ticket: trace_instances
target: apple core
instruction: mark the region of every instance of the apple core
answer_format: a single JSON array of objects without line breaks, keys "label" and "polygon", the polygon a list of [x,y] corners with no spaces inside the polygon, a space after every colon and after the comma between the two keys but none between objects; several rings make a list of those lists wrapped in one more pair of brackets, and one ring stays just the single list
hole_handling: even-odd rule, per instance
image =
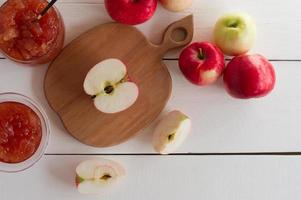
[{"label": "apple core", "polygon": [[168,135],[168,141],[173,141],[175,138],[176,133],[171,133],[173,134]]},{"label": "apple core", "polygon": [[106,93],[106,94],[110,94],[114,91],[114,87],[111,85],[109,85],[105,87],[104,90]]},{"label": "apple core", "polygon": [[101,179],[106,181],[111,178],[112,178],[112,176],[108,174],[106,174],[102,176]]}]

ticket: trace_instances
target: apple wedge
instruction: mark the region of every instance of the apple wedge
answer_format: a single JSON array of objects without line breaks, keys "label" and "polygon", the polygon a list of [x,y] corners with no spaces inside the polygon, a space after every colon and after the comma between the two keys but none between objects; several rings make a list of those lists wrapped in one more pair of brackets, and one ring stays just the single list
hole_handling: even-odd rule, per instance
[{"label": "apple wedge", "polygon": [[99,63],[92,68],[88,73],[84,81],[84,91],[94,99],[94,104],[96,108],[100,111],[104,113],[115,113],[120,112],[128,108],[134,104],[138,97],[139,91],[137,85],[129,80],[127,76],[127,69],[125,65],[121,61],[117,59],[108,59]]},{"label": "apple wedge", "polygon": [[191,128],[191,120],[184,114],[179,111],[173,111],[169,113],[159,122],[154,132],[153,139],[153,144],[154,148],[158,153],[163,154],[169,154],[175,151],[184,141],[190,132]]},{"label": "apple wedge", "polygon": [[123,167],[119,164],[116,162],[110,160],[104,159],[99,159],[97,160],[88,160],[81,163],[77,166],[76,171],[76,185],[79,192],[83,194],[100,194],[109,186],[114,183],[123,176],[125,175],[125,171]]}]

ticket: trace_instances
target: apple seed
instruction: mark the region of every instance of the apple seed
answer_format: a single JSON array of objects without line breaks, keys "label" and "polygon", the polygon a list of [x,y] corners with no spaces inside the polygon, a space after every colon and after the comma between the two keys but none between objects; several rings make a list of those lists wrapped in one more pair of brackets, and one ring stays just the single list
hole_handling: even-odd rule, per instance
[{"label": "apple seed", "polygon": [[168,140],[169,142],[174,140],[175,139],[175,135],[177,134],[174,133],[169,135],[168,136]]},{"label": "apple seed", "polygon": [[111,94],[113,92],[114,88],[112,85],[109,85],[105,87],[104,90],[106,94]]},{"label": "apple seed", "polygon": [[112,178],[112,176],[108,174],[104,174],[100,179],[107,181],[108,179]]}]

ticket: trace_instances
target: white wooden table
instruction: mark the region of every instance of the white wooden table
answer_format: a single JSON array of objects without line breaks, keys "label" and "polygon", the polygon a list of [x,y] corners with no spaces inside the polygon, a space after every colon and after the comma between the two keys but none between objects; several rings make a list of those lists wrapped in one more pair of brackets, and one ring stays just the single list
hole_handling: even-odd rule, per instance
[{"label": "white wooden table", "polygon": [[[91,158],[105,157],[121,162],[127,170],[127,178],[120,184],[103,195],[104,199],[144,200],[162,199],[243,200],[259,199],[264,200],[295,200],[301,198],[301,177],[299,173],[301,166],[301,158],[297,155],[271,155],[280,152],[301,152],[301,133],[300,129],[301,119],[301,33],[301,1],[295,0],[282,1],[278,0],[195,0],[193,7],[185,12],[174,14],[159,8],[151,21],[137,27],[153,42],[158,42],[165,27],[170,23],[190,13],[194,13],[195,25],[195,41],[211,40],[210,33],[217,18],[222,14],[229,11],[245,11],[252,15],[257,21],[259,36],[257,43],[252,52],[266,55],[275,65],[277,76],[277,85],[273,93],[266,98],[255,100],[236,100],[229,97],[222,88],[222,83],[204,88],[193,86],[184,79],[177,66],[178,51],[166,54],[165,59],[173,79],[173,92],[172,97],[165,111],[179,109],[188,114],[193,120],[193,130],[191,136],[175,155],[165,156],[156,155],[150,144],[152,126],[142,132],[138,136],[123,144],[112,148],[98,149],[83,145],[67,134],[59,119],[47,104],[43,91],[43,81],[47,65],[34,68],[20,66],[0,56],[0,92],[10,91],[23,93],[40,102],[46,111],[51,121],[51,139],[45,156],[33,167],[26,171],[16,174],[0,174],[0,200],[33,200],[98,199],[94,196],[83,196],[78,194],[74,186],[74,169],[79,162]],[[63,16],[66,27],[67,43],[83,32],[98,24],[111,21],[105,10],[103,0],[59,0],[57,6]]]}]

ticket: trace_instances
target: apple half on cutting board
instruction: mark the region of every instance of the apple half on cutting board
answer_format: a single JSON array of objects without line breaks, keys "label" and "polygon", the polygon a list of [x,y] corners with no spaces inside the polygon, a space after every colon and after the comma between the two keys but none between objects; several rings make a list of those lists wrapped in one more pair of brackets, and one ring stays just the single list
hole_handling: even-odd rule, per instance
[{"label": "apple half on cutting board", "polygon": [[103,61],[99,63],[90,70],[87,75],[84,82],[84,88],[85,92],[93,98],[95,107],[100,111],[104,113],[115,113],[120,112],[128,108],[134,104],[138,97],[139,91],[138,86],[134,83],[129,81],[129,79],[127,76],[127,70],[125,65],[120,60],[111,58]]}]

